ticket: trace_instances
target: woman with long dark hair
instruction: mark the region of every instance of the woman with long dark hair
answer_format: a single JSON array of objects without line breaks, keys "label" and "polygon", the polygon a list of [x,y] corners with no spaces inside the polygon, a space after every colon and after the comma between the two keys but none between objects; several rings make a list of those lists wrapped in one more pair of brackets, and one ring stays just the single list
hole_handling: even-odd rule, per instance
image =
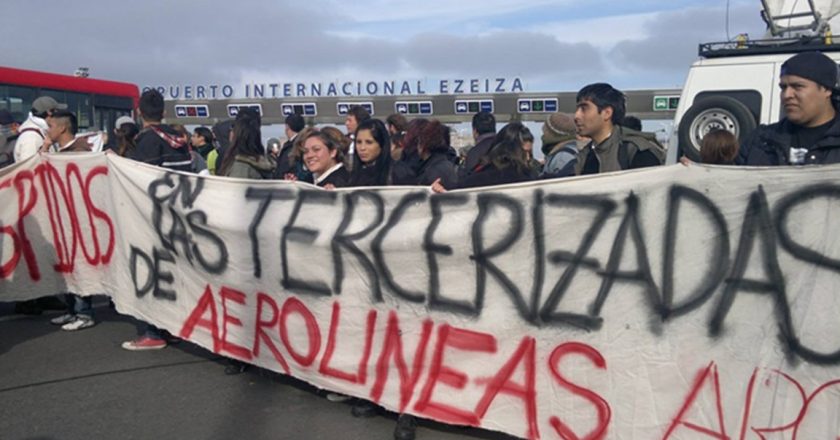
[{"label": "woman with long dark hair", "polygon": [[355,153],[353,157],[353,165],[350,180],[350,186],[385,186],[391,184],[391,162],[389,133],[384,123],[377,119],[368,119],[359,123],[358,127],[355,133]]},{"label": "woman with long dark hair", "polygon": [[135,137],[139,134],[139,128],[134,122],[124,122],[114,129],[115,139],[115,150],[118,155],[122,157],[127,157],[136,147]]},{"label": "woman with long dark hair", "polygon": [[259,115],[255,112],[248,109],[242,109],[236,116],[230,136],[231,146],[225,154],[223,161],[217,172],[218,175],[252,179],[270,179],[275,168],[275,164],[272,158],[266,156],[264,147],[261,140],[261,123]]},{"label": "woman with long dark hair", "polygon": [[[532,180],[535,178],[529,165],[526,152],[523,148],[523,144],[531,135],[529,129],[519,122],[513,122],[508,124],[499,131],[494,139],[492,146],[485,157],[480,161],[474,172],[458,182],[457,188],[469,188],[505,184]],[[446,189],[439,180],[431,185],[434,192],[445,192]]]}]

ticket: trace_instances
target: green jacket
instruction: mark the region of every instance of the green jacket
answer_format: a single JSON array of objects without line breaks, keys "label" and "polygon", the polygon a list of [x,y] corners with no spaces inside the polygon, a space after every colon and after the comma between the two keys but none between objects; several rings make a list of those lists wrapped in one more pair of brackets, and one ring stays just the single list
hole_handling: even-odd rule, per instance
[{"label": "green jacket", "polygon": [[596,154],[599,164],[599,173],[611,172],[642,167],[633,163],[637,153],[641,151],[648,151],[657,159],[660,165],[664,162],[666,152],[665,147],[660,144],[653,133],[641,132],[616,125],[610,137],[600,144],[593,146],[592,141],[579,151],[576,174],[580,176],[591,150]]},{"label": "green jacket", "polygon": [[243,155],[237,155],[227,174],[228,177],[234,177],[250,179],[270,179],[276,165],[273,158],[263,156],[255,157]]}]

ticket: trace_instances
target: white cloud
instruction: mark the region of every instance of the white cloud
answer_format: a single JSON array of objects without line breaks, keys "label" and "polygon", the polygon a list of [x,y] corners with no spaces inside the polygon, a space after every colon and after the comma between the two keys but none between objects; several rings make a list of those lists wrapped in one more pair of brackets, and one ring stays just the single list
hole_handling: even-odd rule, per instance
[{"label": "white cloud", "polygon": [[[29,4],[22,0],[9,0],[5,25],[0,30],[5,65],[68,73],[81,65],[90,65],[94,76],[135,82],[141,85],[335,81],[443,79],[473,77],[519,76],[535,90],[572,90],[595,79],[636,87],[671,87],[682,82],[690,62],[696,57],[696,44],[725,36],[723,5],[696,7],[700,0],[688,0],[678,3],[656,0],[617,4],[604,0],[585,2],[538,0],[515,2],[508,0],[463,1],[443,0],[374,0],[363,5],[344,1],[244,0],[236,4],[219,0],[205,0],[198,9],[190,2],[146,0],[141,7],[128,10],[118,2],[91,0],[72,7],[50,0],[39,14],[39,23],[54,32],[32,33],[24,13]],[[756,1],[732,0],[731,28],[735,34],[759,21]],[[73,35],[68,44],[56,44],[55,34]],[[599,11],[613,11],[613,15],[591,16]],[[78,26],[79,19],[97,26]]]},{"label": "white cloud", "polygon": [[459,21],[478,18],[502,16],[543,6],[562,7],[576,2],[569,0],[521,0],[517,1],[503,0],[424,0],[420,2],[413,0],[367,0],[362,7],[357,3],[340,0],[329,2],[329,7],[338,14],[348,17],[358,24],[377,23],[394,21],[417,22],[442,20],[446,22]]},{"label": "white cloud", "polygon": [[540,32],[551,34],[560,41],[568,43],[587,43],[599,48],[611,48],[619,42],[627,40],[640,40],[648,37],[649,22],[657,17],[659,13],[642,13],[590,19],[582,19],[566,21],[554,21],[540,25]]}]

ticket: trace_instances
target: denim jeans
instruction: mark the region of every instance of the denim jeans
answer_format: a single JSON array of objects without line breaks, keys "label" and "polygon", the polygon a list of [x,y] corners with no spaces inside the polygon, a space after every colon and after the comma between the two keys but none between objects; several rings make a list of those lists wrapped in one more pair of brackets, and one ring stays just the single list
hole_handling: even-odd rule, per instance
[{"label": "denim jeans", "polygon": [[164,339],[163,337],[162,330],[151,324],[143,323],[143,327],[142,336],[154,339]]},{"label": "denim jeans", "polygon": [[65,296],[68,307],[68,312],[77,315],[83,315],[92,319],[94,313],[92,305],[92,296],[83,297],[72,293],[69,293]]}]

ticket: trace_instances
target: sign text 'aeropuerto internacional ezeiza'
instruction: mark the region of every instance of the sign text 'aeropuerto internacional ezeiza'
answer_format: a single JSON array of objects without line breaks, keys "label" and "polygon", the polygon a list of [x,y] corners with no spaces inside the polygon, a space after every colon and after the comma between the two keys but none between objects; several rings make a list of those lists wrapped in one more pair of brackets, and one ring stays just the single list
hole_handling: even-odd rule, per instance
[{"label": "sign text 'aeropuerto internacional ezeiza'", "polygon": [[[168,99],[224,99],[241,97],[250,98],[322,97],[339,96],[385,96],[408,95],[446,94],[513,93],[525,91],[520,77],[508,78],[444,79],[437,81],[415,80],[398,81],[392,80],[368,81],[303,82],[271,83],[246,83],[235,87],[229,84],[144,86],[142,90],[157,89]],[[235,93],[238,89],[242,93]]]}]

